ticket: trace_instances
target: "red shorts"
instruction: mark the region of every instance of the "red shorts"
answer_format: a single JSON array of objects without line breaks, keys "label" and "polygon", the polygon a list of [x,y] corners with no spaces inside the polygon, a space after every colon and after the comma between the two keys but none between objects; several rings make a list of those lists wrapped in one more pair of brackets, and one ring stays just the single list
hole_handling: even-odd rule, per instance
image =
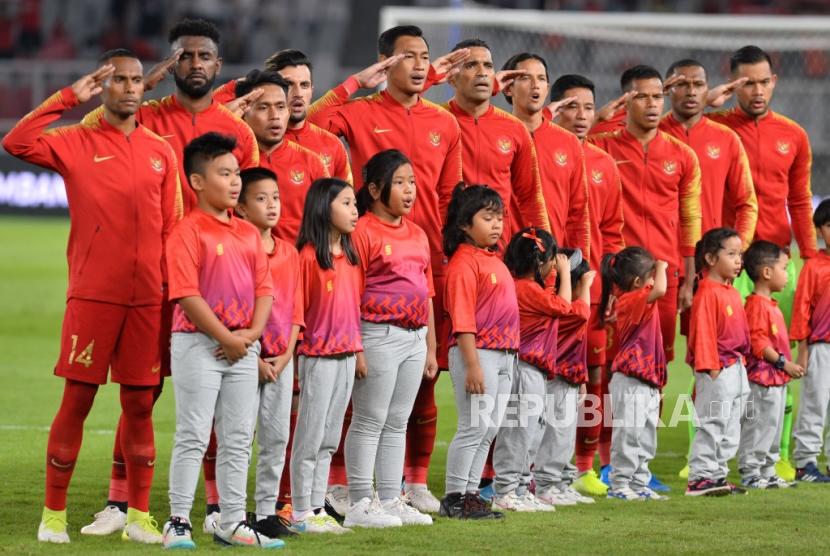
[{"label": "red shorts", "polygon": [[436,333],[437,349],[437,360],[439,369],[445,370],[449,368],[448,355],[449,340],[451,332],[451,322],[449,316],[445,314],[444,303],[444,292],[446,277],[433,274],[433,282],[435,294],[432,299]]},{"label": "red shorts", "polygon": [[606,364],[606,353],[607,335],[605,327],[600,324],[599,319],[599,305],[592,304],[590,308],[591,310],[587,328],[587,338],[588,346],[587,363],[588,367],[594,367]]},{"label": "red shorts", "polygon": [[659,316],[667,364],[674,359],[674,347],[677,323],[678,289],[678,285],[670,285],[667,289],[665,295],[658,300],[658,306]]},{"label": "red shorts", "polygon": [[120,384],[136,386],[157,386],[161,379],[162,310],[161,305],[133,307],[71,298],[67,303],[62,327],[61,352],[54,371],[57,376],[92,384],[105,384],[110,368],[112,381]]}]

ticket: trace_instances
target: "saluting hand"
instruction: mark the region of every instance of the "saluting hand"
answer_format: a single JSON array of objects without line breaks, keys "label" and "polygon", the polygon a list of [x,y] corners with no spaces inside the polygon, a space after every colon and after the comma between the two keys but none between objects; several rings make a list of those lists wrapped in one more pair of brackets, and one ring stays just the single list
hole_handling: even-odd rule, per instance
[{"label": "saluting hand", "polygon": [[404,58],[404,54],[399,54],[391,57],[371,65],[354,75],[361,88],[367,88],[371,89],[376,87],[387,79],[387,72],[389,68]]},{"label": "saluting hand", "polygon": [[166,58],[151,68],[144,78],[144,88],[145,92],[153,89],[165,78],[168,73],[173,73],[175,65],[178,63],[180,57],[184,50],[180,48],[173,52],[170,56]]},{"label": "saluting hand", "polygon": [[93,72],[82,77],[71,86],[72,92],[81,104],[89,101],[92,97],[101,93],[103,89],[103,82],[115,72],[115,66],[111,64],[105,64]]},{"label": "saluting hand", "polygon": [[460,66],[464,60],[468,58],[471,50],[467,48],[463,48],[444,55],[436,59],[431,65],[436,79],[435,84],[441,84],[447,82],[449,78],[457,74],[460,70]]},{"label": "saluting hand", "polygon": [[577,100],[577,97],[567,97],[557,101],[553,101],[547,105],[547,108],[550,112],[552,117],[556,117],[559,111],[567,105]]},{"label": "saluting hand", "polygon": [[717,86],[709,90],[707,97],[707,105],[713,107],[720,107],[733,95],[736,89],[744,84],[748,81],[748,77],[743,77],[722,85]]},{"label": "saluting hand", "polygon": [[264,88],[256,88],[247,94],[237,98],[225,104],[224,106],[239,118],[242,118],[245,114],[264,93]]},{"label": "saluting hand", "polygon": [[611,120],[615,114],[619,112],[624,106],[626,101],[633,96],[634,91],[630,91],[623,94],[619,97],[605,104],[600,110],[596,112],[596,122]]},{"label": "saluting hand", "polygon": [[528,70],[520,69],[513,70],[502,70],[495,73],[494,82],[494,88],[493,93],[494,95],[500,91],[503,91],[512,84],[516,78],[529,74]]}]

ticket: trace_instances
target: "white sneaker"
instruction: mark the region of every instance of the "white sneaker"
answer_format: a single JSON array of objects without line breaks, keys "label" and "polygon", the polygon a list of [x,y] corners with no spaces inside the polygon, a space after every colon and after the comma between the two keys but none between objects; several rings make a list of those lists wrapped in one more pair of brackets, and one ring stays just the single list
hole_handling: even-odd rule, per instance
[{"label": "white sneaker", "polygon": [[163,525],[162,536],[162,543],[165,549],[191,549],[195,548],[195,544],[192,539],[192,528],[190,523],[185,519],[178,517],[172,517]]},{"label": "white sneaker", "polygon": [[497,495],[493,497],[492,508],[494,511],[499,510],[505,511],[526,512],[534,512],[538,510],[535,503],[524,496],[518,496],[515,491],[512,491],[507,494],[502,496]]},{"label": "white sneaker", "polygon": [[636,492],[638,495],[645,500],[664,501],[669,500],[669,497],[658,493],[648,487],[646,487]]},{"label": "white sneaker", "polygon": [[129,507],[127,516],[128,521],[122,533],[122,540],[136,542],[146,544],[162,544],[162,535],[159,531],[157,521],[147,512],[141,512]]},{"label": "white sneaker", "polygon": [[407,485],[405,496],[405,500],[414,508],[422,513],[435,514],[439,513],[440,509],[440,502],[428,489],[426,485],[420,484]]},{"label": "white sneaker", "polygon": [[348,511],[349,505],[348,487],[343,485],[330,485],[326,494],[325,500],[338,515],[345,516],[346,512]]},{"label": "white sneaker", "polygon": [[611,489],[610,487],[607,493],[607,498],[612,499],[617,499],[627,501],[643,501],[647,499],[640,495],[632,489],[627,486],[619,489]]},{"label": "white sneaker", "polygon": [[353,531],[342,526],[333,518],[323,512],[319,515],[311,513],[300,519],[293,522],[291,526],[292,530],[300,534],[309,534],[326,533],[339,534],[350,533]]},{"label": "white sneaker", "polygon": [[231,525],[227,528],[223,528],[218,523],[214,535],[214,540],[219,544],[229,546],[242,546],[259,547],[267,549],[283,548],[285,544],[281,539],[272,539],[253,530],[244,520]]},{"label": "white sneaker", "polygon": [[567,496],[574,500],[579,504],[593,504],[596,502],[593,498],[582,495],[571,486],[568,486],[561,490],[562,493]]},{"label": "white sneaker", "polygon": [[543,503],[553,506],[572,506],[577,504],[577,501],[567,494],[555,487],[552,486],[536,495],[536,498]]},{"label": "white sneaker", "polygon": [[221,518],[221,513],[215,511],[206,515],[203,524],[203,532],[207,534],[213,534],[218,526]]},{"label": "white sneaker", "polygon": [[86,535],[105,536],[123,530],[126,524],[127,514],[115,506],[109,506],[94,514],[94,521],[90,524],[85,526],[80,529],[80,533]]},{"label": "white sneaker", "polygon": [[71,542],[65,527],[63,530],[54,530],[48,527],[46,523],[42,521],[39,526],[37,537],[38,541],[43,542],[63,544]]},{"label": "white sneaker", "polygon": [[388,514],[399,518],[403,525],[433,525],[432,517],[419,511],[405,502],[402,498],[397,497],[381,503],[383,510]]},{"label": "white sneaker", "polygon": [[556,510],[554,506],[543,502],[537,498],[534,494],[529,491],[526,491],[522,498],[524,499],[527,504],[535,506],[536,511],[543,512],[553,512]]},{"label": "white sneaker", "polygon": [[392,527],[399,527],[403,525],[402,520],[397,516],[386,513],[376,498],[365,497],[351,505],[348,510],[343,525],[347,527],[383,528]]}]

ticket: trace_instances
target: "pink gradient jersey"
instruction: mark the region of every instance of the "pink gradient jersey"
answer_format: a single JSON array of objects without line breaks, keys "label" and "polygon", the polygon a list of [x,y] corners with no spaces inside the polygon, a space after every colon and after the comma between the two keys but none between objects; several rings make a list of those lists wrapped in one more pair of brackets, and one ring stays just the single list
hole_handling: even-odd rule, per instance
[{"label": "pink gradient jersey", "polygon": [[275,301],[272,306],[271,315],[268,320],[262,336],[262,357],[272,357],[284,354],[288,346],[293,325],[304,326],[303,311],[303,293],[300,284],[300,275],[299,254],[292,244],[273,236],[275,246],[273,252],[268,255],[269,268],[273,283]]},{"label": "pink gradient jersey", "polygon": [[617,315],[616,328],[620,348],[612,364],[612,372],[619,372],[651,384],[658,388],[664,388],[667,378],[667,363],[664,349],[657,302],[648,303],[648,297],[653,289],[652,285],[643,288],[620,294],[617,298],[616,311]]}]

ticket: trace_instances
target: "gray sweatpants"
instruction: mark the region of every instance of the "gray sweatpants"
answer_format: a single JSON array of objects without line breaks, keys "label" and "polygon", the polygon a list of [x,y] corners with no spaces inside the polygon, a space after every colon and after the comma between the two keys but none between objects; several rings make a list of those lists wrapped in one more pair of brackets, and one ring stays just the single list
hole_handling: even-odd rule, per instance
[{"label": "gray sweatpants", "polygon": [[541,492],[551,487],[561,488],[570,484],[573,480],[575,468],[570,463],[575,450],[576,434],[578,419],[578,410],[579,386],[572,384],[557,376],[551,380],[546,381],[546,399],[544,432],[535,455],[533,476],[536,482],[537,492]]},{"label": "gray sweatpants", "polygon": [[292,357],[275,382],[261,383],[259,391],[258,418],[256,436],[258,447],[256,474],[256,514],[265,516],[274,514],[276,510],[276,497],[285,463],[285,453],[290,433],[290,419],[292,400],[294,366]]},{"label": "gray sweatpants", "polygon": [[315,357],[299,356],[298,363],[300,393],[298,414],[293,441],[290,465],[292,502],[295,514],[323,507],[327,488],[331,458],[339,444],[344,416],[353,387],[356,359],[354,353],[335,357]]},{"label": "gray sweatpants", "polygon": [[516,371],[517,357],[515,352],[483,349],[476,349],[484,377],[485,395],[471,395],[465,390],[466,365],[458,347],[454,346],[449,349],[449,363],[458,416],[457,429],[448,449],[446,466],[445,493],[456,493],[477,492],[482,473],[490,447],[502,421]]},{"label": "gray sweatpants", "polygon": [[739,446],[741,417],[749,394],[749,388],[744,365],[739,361],[723,369],[717,379],[713,380],[709,374],[698,372],[695,376],[695,413],[698,423],[693,441],[689,462],[689,482],[702,479],[718,480],[725,479],[728,473],[728,461],[736,455]]},{"label": "gray sweatpants", "polygon": [[259,342],[253,344],[244,358],[231,365],[225,361],[217,360],[213,352],[219,344],[206,334],[198,333],[173,333],[171,341],[171,364],[176,410],[176,424],[169,476],[169,496],[171,515],[189,518],[204,454],[208,444],[212,424],[215,428],[217,441],[216,482],[220,499],[221,525],[225,527],[245,519],[247,475],[253,437],[254,417],[251,406],[255,404],[257,395]]},{"label": "gray sweatpants", "polygon": [[768,478],[775,475],[775,465],[779,460],[779,447],[783,426],[786,395],[786,386],[778,386],[766,387],[750,382],[746,409],[742,417],[740,441],[738,452],[739,471],[743,480],[758,476]]},{"label": "gray sweatpants", "polygon": [[494,442],[493,465],[495,473],[494,483],[496,491],[501,497],[517,489],[520,485],[523,473],[532,463],[531,453],[542,434],[546,386],[546,375],[536,367],[519,359],[517,372],[503,422]]},{"label": "gray sweatpants", "polygon": [[405,456],[407,423],[422,380],[426,356],[426,327],[410,330],[389,324],[381,324],[362,321],[361,330],[368,373],[366,377],[355,381],[352,396],[352,418],[345,442],[345,459],[351,503],[355,503],[365,497],[371,498],[373,470],[376,479],[379,498],[384,501],[399,496]]},{"label": "gray sweatpants", "polygon": [[636,491],[646,488],[652,479],[649,464],[656,455],[660,400],[660,390],[652,385],[620,372],[615,372],[610,380],[609,387],[613,420],[611,447],[611,470],[609,477],[611,489],[617,490],[628,487]]},{"label": "gray sweatpants", "polygon": [[[830,403],[830,343],[809,343],[807,372],[802,380],[799,402],[799,408],[794,430],[794,450],[793,454],[797,467],[801,468],[810,463],[815,463],[821,451],[824,430]],[[830,427],[828,427],[824,441],[825,454],[830,460]]]}]

